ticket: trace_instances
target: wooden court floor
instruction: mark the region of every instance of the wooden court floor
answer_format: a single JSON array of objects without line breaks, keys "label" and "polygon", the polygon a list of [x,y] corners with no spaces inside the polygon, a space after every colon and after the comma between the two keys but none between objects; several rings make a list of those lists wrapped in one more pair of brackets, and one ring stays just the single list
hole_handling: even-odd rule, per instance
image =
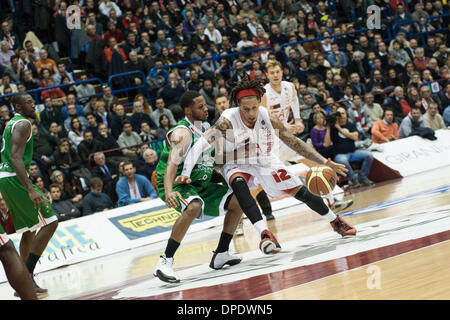
[{"label": "wooden court floor", "polygon": [[[269,227],[276,235],[284,250],[278,255],[265,256],[258,251],[259,237],[248,220],[244,220],[244,236],[234,236],[231,250],[244,254],[243,267],[233,266],[217,272],[207,268],[222,228],[216,227],[197,234],[188,235],[175,256],[175,266],[182,279],[180,286],[167,286],[152,276],[152,272],[166,241],[39,274],[36,279],[39,284],[49,289],[49,299],[79,299],[83,300],[126,299],[164,300],[169,299],[199,299],[203,300],[224,299],[296,300],[315,299],[450,299],[450,229],[446,224],[450,218],[450,166],[345,193],[345,199],[354,199],[354,205],[341,214],[347,222],[362,230],[358,243],[344,240],[333,233],[329,223],[303,205],[284,209],[275,213],[276,219],[268,223]],[[0,284],[0,299],[15,299],[8,284]],[[390,226],[373,234],[372,229]]]}]

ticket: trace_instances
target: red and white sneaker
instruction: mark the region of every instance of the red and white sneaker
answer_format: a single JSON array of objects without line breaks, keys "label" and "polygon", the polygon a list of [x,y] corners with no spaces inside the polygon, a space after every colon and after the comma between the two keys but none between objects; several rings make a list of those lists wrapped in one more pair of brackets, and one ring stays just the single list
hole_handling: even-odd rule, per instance
[{"label": "red and white sneaker", "polygon": [[330,223],[333,228],[335,232],[339,233],[342,237],[351,236],[355,236],[357,232],[355,228],[344,221],[342,217],[338,216],[337,217],[334,221],[330,222]]},{"label": "red and white sneaker", "polygon": [[277,253],[281,251],[281,247],[280,245],[272,233],[268,230],[264,230],[261,234],[261,239],[259,247],[261,251],[265,254],[273,254]]}]

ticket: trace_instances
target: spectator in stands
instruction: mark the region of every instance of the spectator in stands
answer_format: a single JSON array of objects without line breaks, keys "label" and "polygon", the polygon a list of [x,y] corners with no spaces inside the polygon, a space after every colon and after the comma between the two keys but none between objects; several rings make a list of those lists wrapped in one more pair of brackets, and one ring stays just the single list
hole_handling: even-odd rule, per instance
[{"label": "spectator in stands", "polygon": [[186,10],[185,15],[185,19],[184,19],[182,24],[183,26],[183,31],[185,35],[191,36],[196,30],[197,25],[201,24],[199,23],[201,22],[197,19],[196,19],[192,10]]},{"label": "spectator in stands", "polygon": [[71,124],[72,118],[79,118],[77,119],[81,122],[82,128],[82,132],[88,125],[88,123],[85,117],[83,116],[78,115],[77,112],[76,105],[72,104],[70,104],[67,106],[67,110],[68,116],[64,121],[64,128],[68,133],[71,129]]},{"label": "spectator in stands", "polygon": [[185,89],[181,85],[178,79],[176,74],[172,72],[169,74],[168,83],[164,86],[162,92],[161,90],[160,96],[162,97],[175,118],[178,121],[184,117],[184,112],[178,103],[181,97],[181,96]]},{"label": "spectator in stands", "polygon": [[53,136],[43,132],[39,132],[38,127],[36,123],[32,124],[33,140],[33,160],[35,160],[39,166],[41,170],[45,172],[49,170],[54,160],[53,155],[52,155],[58,143],[58,139]]},{"label": "spectator in stands", "polygon": [[75,107],[75,114],[79,116],[83,116],[83,106],[76,103],[76,94],[72,93],[71,93],[67,95],[67,105],[61,108],[61,112],[62,120],[65,121],[69,116],[68,111],[69,105],[74,105]]},{"label": "spectator in stands", "polygon": [[152,130],[156,130],[157,129],[157,125],[153,122],[148,114],[144,113],[144,107],[142,102],[140,101],[135,101],[133,104],[133,112],[130,118],[130,123],[131,121],[133,131],[140,133],[141,129],[141,123],[143,122],[147,122],[150,126]]},{"label": "spectator in stands", "polygon": [[151,114],[150,115],[151,118],[155,124],[159,124],[159,121],[162,114],[166,115],[169,119],[170,125],[175,125],[176,121],[172,113],[169,109],[165,108],[165,102],[163,98],[158,96],[155,100],[155,108]]},{"label": "spectator in stands", "polygon": [[212,123],[212,120],[216,118],[217,116],[217,111],[215,108],[215,100],[217,96],[219,93],[217,88],[213,86],[212,80],[208,79],[204,79],[203,86],[199,92],[205,99],[206,104],[208,108],[208,122]]},{"label": "spectator in stands", "polygon": [[5,68],[9,66],[11,61],[11,57],[15,56],[15,54],[13,50],[11,50],[10,44],[6,41],[2,40],[4,41],[0,41],[0,65],[1,65]]},{"label": "spectator in stands", "polygon": [[330,134],[330,130],[327,130],[326,124],[326,119],[325,115],[323,111],[319,110],[319,112],[313,113],[313,122],[314,124],[310,132],[310,136],[312,144],[317,151],[324,157],[334,159],[335,153],[330,137],[325,138],[325,136]]},{"label": "spectator in stands", "polygon": [[80,158],[83,164],[87,167],[89,167],[89,163],[88,159],[90,154],[94,154],[96,152],[101,151],[101,147],[100,143],[96,140],[95,140],[91,131],[84,131],[83,134],[83,138],[84,138],[78,145],[77,150]]},{"label": "spectator in stands", "polygon": [[425,127],[429,128],[433,130],[445,129],[447,127],[446,126],[442,117],[439,113],[438,111],[438,107],[437,103],[433,102],[432,101],[429,105],[427,110],[423,116],[424,121],[425,123]]},{"label": "spectator in stands", "polygon": [[435,102],[438,106],[439,109],[440,107],[440,100],[438,96],[439,95],[432,94],[429,86],[423,86],[420,88],[421,104],[421,113],[424,114],[428,109],[430,104]]},{"label": "spectator in stands", "polygon": [[[37,89],[39,87],[37,79],[33,78],[33,71],[29,69],[28,69],[23,72],[23,79],[22,83],[25,85],[27,90]],[[0,89],[0,94],[1,92],[1,87]]]},{"label": "spectator in stands", "polygon": [[5,69],[4,74],[8,74],[13,82],[18,84],[23,77],[23,69],[22,65],[19,64],[19,57],[17,56],[12,56],[10,60],[10,64]]},{"label": "spectator in stands", "polygon": [[394,111],[390,108],[384,109],[382,119],[375,121],[372,128],[371,133],[373,142],[379,144],[392,141],[399,139],[398,130],[398,124],[394,122]]},{"label": "spectator in stands", "polygon": [[450,125],[450,105],[446,107],[443,113],[443,118],[444,122],[448,128]]},{"label": "spectator in stands", "polygon": [[118,46],[121,46],[125,44],[125,39],[124,35],[122,31],[116,27],[116,25],[113,21],[109,21],[107,24],[107,30],[104,35],[104,38],[105,44],[110,44],[109,40],[113,37],[117,43]]},{"label": "spectator in stands", "polygon": [[[96,94],[95,90],[93,85],[87,82],[83,82],[75,87],[77,95],[77,100],[82,104],[84,104],[88,102],[90,97]],[[88,76],[86,74],[82,74],[80,77],[80,81],[84,81],[88,80]]]},{"label": "spectator in stands", "polygon": [[203,85],[198,72],[196,69],[192,68],[190,71],[190,78],[187,82],[186,85],[186,89],[195,91],[199,91]]},{"label": "spectator in stands", "polygon": [[161,54],[162,48],[166,48],[170,50],[173,49],[174,49],[174,44],[170,39],[166,38],[165,34],[163,30],[158,30],[157,33],[157,39],[153,44],[154,53],[157,55]]},{"label": "spectator in stands", "polygon": [[84,129],[79,118],[75,116],[70,119],[70,129],[68,133],[68,138],[72,148],[76,150],[81,141],[83,141],[84,137],[83,136],[85,130]]},{"label": "spectator in stands", "polygon": [[51,184],[50,187],[50,193],[52,200],[51,205],[53,210],[57,216],[59,221],[64,221],[80,217],[82,215],[80,211],[74,204],[71,200],[63,200],[61,197],[61,190],[59,184]]},{"label": "spectator in stands", "polygon": [[120,148],[124,148],[122,150],[123,155],[134,158],[137,154],[137,149],[138,149],[136,145],[143,143],[138,133],[133,130],[131,122],[128,120],[123,120],[123,131],[118,138],[117,142]]},{"label": "spectator in stands", "polygon": [[410,112],[402,121],[399,128],[399,138],[403,138],[407,137],[411,135],[412,131],[416,130],[420,128],[425,128],[425,123],[419,107],[415,106],[412,106]]},{"label": "spectator in stands", "polygon": [[163,113],[160,117],[158,130],[157,128],[156,133],[156,140],[161,140],[166,138],[167,133],[171,128],[172,126],[169,121],[170,121],[168,116],[164,114]]},{"label": "spectator in stands", "polygon": [[126,161],[123,167],[124,173],[124,177],[120,178],[116,186],[116,191],[118,198],[118,205],[119,207],[152,199],[156,198],[157,194],[155,190],[148,179],[144,176],[135,173],[136,169],[134,165],[131,161]]},{"label": "spectator in stands", "polygon": [[8,93],[16,93],[18,92],[17,86],[14,84],[10,82],[10,77],[8,74],[4,74],[2,77],[2,79],[0,87],[0,94],[2,94],[6,95],[7,93],[5,93],[6,89],[9,88],[11,89],[11,92]]},{"label": "spectator in stands", "polygon": [[60,110],[53,105],[53,100],[49,97],[47,97],[43,100],[45,108],[44,110],[40,112],[40,121],[44,127],[48,130],[52,122],[56,122],[57,124],[62,125],[62,118]]},{"label": "spectator in stands", "polygon": [[103,183],[103,190],[113,201],[117,201],[117,196],[115,192],[115,186],[117,181],[119,177],[119,174],[117,166],[113,161],[107,160],[103,152],[95,152],[94,157],[95,166],[92,170],[92,177],[96,177],[100,178]]},{"label": "spectator in stands", "polygon": [[30,178],[30,179],[35,186],[39,189],[46,199],[48,201],[51,203],[52,201],[51,195],[49,191],[46,189],[44,181],[42,177],[40,176],[33,176],[35,177]]},{"label": "spectator in stands", "polygon": [[48,53],[47,50],[42,48],[39,52],[39,59],[35,64],[36,69],[38,73],[44,68],[50,69],[51,75],[58,72],[56,65],[56,62],[52,59],[48,57]]},{"label": "spectator in stands", "polygon": [[83,198],[82,194],[78,192],[76,186],[71,184],[67,179],[63,172],[59,170],[54,170],[50,178],[52,182],[58,185],[61,192],[61,199],[64,200],[69,200],[73,203],[78,206],[81,204],[82,196]]},{"label": "spectator in stands", "polygon": [[111,114],[111,118],[110,125],[112,135],[117,139],[120,135],[122,133],[123,123],[124,120],[128,120],[131,118],[125,114],[125,110],[123,105],[122,104],[118,104],[114,109],[114,113]]},{"label": "spectator in stands", "polygon": [[393,92],[393,96],[389,98],[387,104],[391,107],[394,112],[394,118],[396,123],[400,123],[404,117],[408,115],[412,107],[404,96],[404,91],[402,87],[400,86],[395,87],[395,88]]},{"label": "spectator in stands", "polygon": [[17,51],[20,48],[22,48],[22,45],[21,45],[19,36],[15,33],[11,27],[9,22],[6,20],[1,23],[0,37],[0,41],[6,41],[9,45],[13,51]]},{"label": "spectator in stands", "polygon": [[351,107],[347,110],[348,114],[348,120],[352,122],[355,126],[360,135],[358,140],[364,140],[370,138],[370,131],[373,124],[368,116],[366,116],[364,109],[362,105],[362,100],[360,95],[354,95]]},{"label": "spectator in stands", "polygon": [[105,47],[104,52],[107,62],[110,63],[114,52],[115,52],[119,53],[122,58],[122,59],[124,62],[128,59],[127,58],[125,51],[120,47],[119,46],[115,37],[111,36],[108,41],[108,46]]},{"label": "spectator in stands", "polygon": [[375,123],[377,121],[382,119],[383,117],[383,108],[378,103],[374,102],[374,96],[371,92],[365,94],[365,102],[363,106],[364,111],[366,115],[371,123]]},{"label": "spectator in stands", "polygon": [[107,1],[102,1],[99,6],[99,11],[104,15],[109,18],[111,10],[114,10],[118,17],[122,15],[122,12],[120,8],[114,1],[110,0],[105,0]]},{"label": "spectator in stands", "polygon": [[95,177],[90,180],[89,184],[90,188],[90,192],[84,196],[82,202],[83,212],[83,216],[89,215],[98,212],[108,210],[114,208],[114,205],[111,199],[107,194],[102,192],[103,188],[103,183],[101,179]]},{"label": "spectator in stands", "polygon": [[56,122],[52,122],[49,127],[49,134],[54,137],[58,139],[58,142],[60,138],[67,137],[67,133],[64,131],[62,126]]},{"label": "spectator in stands", "polygon": [[54,162],[57,169],[63,172],[68,179],[72,176],[71,174],[74,170],[79,169],[81,164],[81,160],[77,152],[74,148],[70,146],[69,139],[64,138],[59,141],[59,145],[53,154],[54,158]]},{"label": "spectator in stands", "polygon": [[87,127],[85,128],[85,132],[88,131],[92,133],[94,138],[97,138],[99,134],[98,131],[99,125],[97,119],[93,113],[88,113],[86,116],[88,123]]},{"label": "spectator in stands", "polygon": [[430,58],[425,56],[424,53],[424,48],[420,47],[416,49],[415,53],[415,57],[413,62],[416,69],[420,73],[428,67],[429,62]]},{"label": "spectator in stands", "polygon": [[343,67],[343,68],[347,67],[348,63],[347,57],[346,57],[345,53],[339,50],[339,44],[337,43],[333,43],[331,47],[331,51],[328,56],[327,59],[334,68],[339,68]]},{"label": "spectator in stands", "polygon": [[[369,186],[374,183],[368,179],[373,158],[373,155],[368,151],[356,149],[355,143],[358,139],[359,134],[355,125],[348,120],[346,109],[340,106],[337,110],[339,116],[334,127],[327,126],[327,128],[330,132],[330,139],[335,149],[336,154],[334,161],[345,165],[348,170],[347,175],[349,182],[349,188],[356,188],[360,186]],[[362,160],[362,166],[358,177],[356,176],[349,162],[355,158]],[[330,141],[326,141],[326,145],[330,145]]]},{"label": "spectator in stands", "polygon": [[[47,89],[42,91],[41,96],[41,100],[45,100],[46,97],[50,97],[52,100],[52,104],[56,107],[61,107],[67,104],[67,98],[65,93],[59,88],[50,88],[52,89]],[[52,87],[56,84],[54,84],[54,80],[52,78],[48,78],[45,83],[47,87]]]},{"label": "spectator in stands", "polygon": [[70,82],[74,82],[74,79],[71,73],[67,72],[66,67],[66,63],[62,61],[60,61],[56,64],[57,68],[57,72],[53,75],[53,78],[55,85],[58,85],[62,83],[62,78],[64,77],[68,77],[70,81]]}]

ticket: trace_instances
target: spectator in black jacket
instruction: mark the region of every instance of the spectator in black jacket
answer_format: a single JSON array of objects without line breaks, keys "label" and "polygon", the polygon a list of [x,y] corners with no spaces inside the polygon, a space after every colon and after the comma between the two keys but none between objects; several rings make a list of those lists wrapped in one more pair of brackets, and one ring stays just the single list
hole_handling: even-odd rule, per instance
[{"label": "spectator in black jacket", "polygon": [[111,120],[109,124],[110,129],[112,134],[115,137],[116,141],[122,132],[123,121],[126,120],[130,120],[130,117],[125,114],[125,110],[123,105],[119,104],[115,106],[114,113],[111,114]]},{"label": "spectator in black jacket", "polygon": [[110,197],[114,202],[117,201],[117,195],[115,191],[115,185],[119,177],[119,172],[117,166],[111,161],[106,161],[105,154],[101,152],[94,153],[94,161],[96,165],[92,171],[92,177],[100,178],[103,184],[103,192],[110,196]]},{"label": "spectator in black jacket", "polygon": [[[88,159],[89,159],[89,155],[101,150],[101,146],[99,142],[95,140],[91,131],[84,131],[83,136],[84,140],[80,142],[80,143],[77,148],[77,150],[82,162],[85,166],[89,166]],[[90,162],[93,163],[93,161],[91,158]]]},{"label": "spectator in black jacket", "polygon": [[151,129],[156,130],[158,127],[153,121],[148,114],[144,113],[144,107],[141,101],[135,101],[133,104],[133,112],[130,118],[130,123],[131,121],[133,131],[140,133],[141,131],[141,123],[143,122],[147,122],[150,126]]},{"label": "spectator in black jacket", "polygon": [[81,212],[74,204],[71,200],[61,200],[61,190],[58,184],[51,184],[50,187],[50,193],[52,200],[51,206],[58,218],[58,221],[64,221],[76,218],[81,216]]}]

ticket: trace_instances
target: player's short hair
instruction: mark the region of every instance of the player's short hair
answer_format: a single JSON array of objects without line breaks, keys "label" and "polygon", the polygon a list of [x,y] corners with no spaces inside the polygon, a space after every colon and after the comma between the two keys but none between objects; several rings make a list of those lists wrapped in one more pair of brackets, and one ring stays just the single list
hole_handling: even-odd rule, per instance
[{"label": "player's short hair", "polygon": [[194,99],[202,95],[199,92],[191,90],[189,90],[184,93],[183,94],[180,99],[180,106],[184,109],[193,105],[194,103]]},{"label": "player's short hair", "polygon": [[217,99],[224,97],[228,100],[229,100],[229,99],[227,95],[222,93],[219,93],[216,98],[215,100],[217,101]]},{"label": "player's short hair", "polygon": [[20,92],[22,93],[18,93],[12,97],[12,102],[14,106],[15,106],[22,103],[23,100],[28,96],[30,96],[30,94],[25,92]]},{"label": "player's short hair", "polygon": [[270,68],[276,67],[276,66],[280,67],[281,70],[282,68],[281,63],[277,60],[268,60],[265,66],[267,71]]}]

